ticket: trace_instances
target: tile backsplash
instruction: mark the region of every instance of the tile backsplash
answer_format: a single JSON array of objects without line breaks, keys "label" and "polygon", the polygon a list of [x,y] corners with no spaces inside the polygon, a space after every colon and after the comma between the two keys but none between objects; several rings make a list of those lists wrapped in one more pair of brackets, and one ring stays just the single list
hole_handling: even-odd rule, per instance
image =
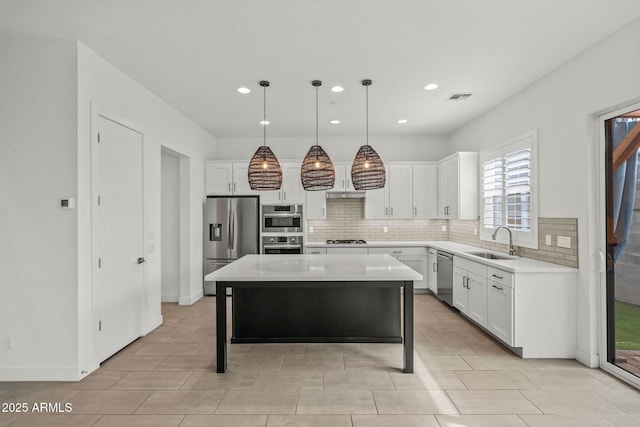
[{"label": "tile backsplash", "polygon": [[[364,199],[327,199],[327,220],[307,220],[307,241],[324,241],[328,239],[361,239],[373,241],[449,240],[506,253],[508,249],[507,245],[479,240],[479,236],[473,233],[479,228],[479,221],[459,220],[364,220]],[[533,249],[517,247],[518,255],[572,267],[578,267],[577,230],[578,226],[576,218],[539,218],[538,225],[539,246],[537,250]],[[570,248],[557,247],[558,236],[564,236],[570,240]],[[551,236],[551,245],[546,244],[546,235]],[[313,227],[313,234],[309,231]]]}]

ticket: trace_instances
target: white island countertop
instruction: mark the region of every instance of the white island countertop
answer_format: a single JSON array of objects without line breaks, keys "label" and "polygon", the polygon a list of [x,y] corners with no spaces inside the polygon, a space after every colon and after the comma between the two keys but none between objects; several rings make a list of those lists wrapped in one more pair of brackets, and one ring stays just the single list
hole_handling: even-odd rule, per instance
[{"label": "white island countertop", "polygon": [[386,254],[315,255],[299,255],[247,255],[205,276],[205,281],[413,281],[422,280],[423,276],[391,256]]}]

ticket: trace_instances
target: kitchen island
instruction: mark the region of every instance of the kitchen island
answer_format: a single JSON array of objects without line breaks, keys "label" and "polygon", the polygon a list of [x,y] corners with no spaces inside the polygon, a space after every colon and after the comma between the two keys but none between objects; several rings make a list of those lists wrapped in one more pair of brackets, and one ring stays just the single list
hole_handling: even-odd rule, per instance
[{"label": "kitchen island", "polygon": [[[225,373],[227,365],[227,335],[226,298],[218,296],[226,295],[226,288],[233,288],[232,342],[403,342],[404,373],[413,373],[413,281],[423,278],[420,274],[388,255],[248,255],[206,276],[204,280],[216,282],[216,327],[217,373]],[[404,289],[402,320],[403,337],[385,337],[401,322],[400,289]],[[252,339],[246,335],[258,335]]]}]

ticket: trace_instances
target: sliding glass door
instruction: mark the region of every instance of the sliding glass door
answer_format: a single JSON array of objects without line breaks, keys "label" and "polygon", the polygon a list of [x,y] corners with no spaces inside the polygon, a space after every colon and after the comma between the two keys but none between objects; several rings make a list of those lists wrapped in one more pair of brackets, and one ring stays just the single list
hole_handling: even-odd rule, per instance
[{"label": "sliding glass door", "polygon": [[640,109],[634,109],[617,115],[604,121],[605,159],[606,247],[606,359],[609,368],[636,384],[640,384],[640,181],[639,164],[638,159],[640,144]]}]

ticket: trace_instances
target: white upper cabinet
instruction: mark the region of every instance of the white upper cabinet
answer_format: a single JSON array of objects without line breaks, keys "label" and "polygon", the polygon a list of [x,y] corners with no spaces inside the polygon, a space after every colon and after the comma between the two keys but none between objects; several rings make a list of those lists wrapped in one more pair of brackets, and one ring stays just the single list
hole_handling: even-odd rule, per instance
[{"label": "white upper cabinet", "polygon": [[438,165],[438,217],[444,219],[465,219],[474,220],[478,219],[478,153],[468,152],[460,152],[440,161]]},{"label": "white upper cabinet", "polygon": [[389,176],[389,219],[413,219],[413,188],[412,165],[391,165],[388,170]]},{"label": "white upper cabinet", "polygon": [[365,197],[365,219],[389,219],[389,189],[390,183],[389,166],[385,166],[386,174],[386,179],[384,188],[373,190],[366,190]]},{"label": "white upper cabinet", "polygon": [[326,219],[326,191],[306,191],[306,199],[305,214],[307,219],[311,219],[315,220],[320,219]]},{"label": "white upper cabinet", "polygon": [[437,182],[437,165],[433,164],[413,164],[413,219],[429,219],[438,217]]},{"label": "white upper cabinet", "polygon": [[265,191],[260,191],[261,200],[261,204],[296,204],[305,203],[306,199],[305,194],[306,193],[302,185],[300,174],[301,163],[281,163],[283,175],[281,190]]},{"label": "white upper cabinet", "polygon": [[343,163],[334,163],[335,176],[336,176],[334,188],[326,191],[338,191],[342,192],[351,191],[355,191],[351,179],[351,164]]},{"label": "white upper cabinet", "polygon": [[258,195],[258,191],[251,190],[248,181],[248,163],[209,162],[205,162],[205,187],[207,195]]}]

